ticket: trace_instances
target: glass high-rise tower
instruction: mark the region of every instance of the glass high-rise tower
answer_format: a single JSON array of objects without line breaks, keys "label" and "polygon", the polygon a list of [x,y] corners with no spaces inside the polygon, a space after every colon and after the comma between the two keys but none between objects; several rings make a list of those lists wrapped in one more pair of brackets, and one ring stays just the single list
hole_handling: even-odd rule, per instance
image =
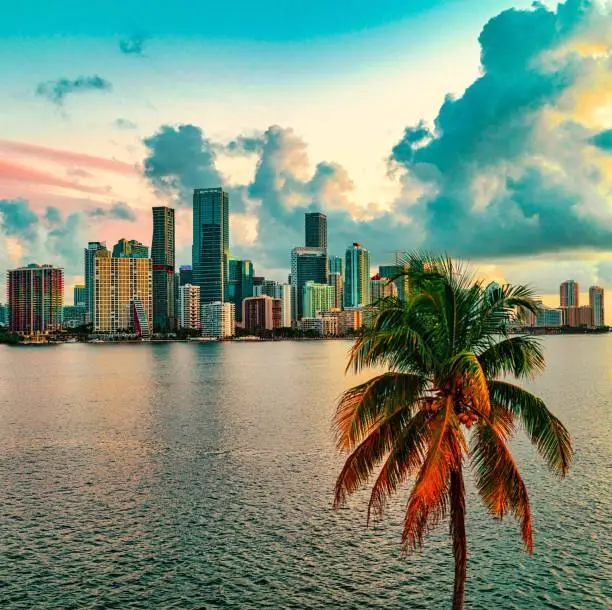
[{"label": "glass high-rise tower", "polygon": [[355,242],[346,250],[345,265],[344,300],[344,308],[352,308],[371,304],[370,263],[369,251],[359,243]]},{"label": "glass high-rise tower", "polygon": [[162,206],[152,207],[153,217],[153,230],[151,254],[152,264],[153,320],[153,326],[156,331],[167,332],[174,330],[176,325],[175,310],[175,213],[173,208]]},{"label": "glass high-rise tower", "polygon": [[295,247],[291,253],[291,282],[293,293],[293,304],[294,310],[293,319],[300,319],[303,315],[303,301],[302,297],[304,284],[309,281],[319,284],[327,284],[328,280],[328,265],[326,249],[322,248],[306,247]]},{"label": "glass high-rise tower", "polygon": [[194,189],[193,200],[193,238],[192,255],[193,283],[200,287],[200,300],[201,304],[223,301],[228,298],[229,271],[229,195],[221,188]]},{"label": "glass high-rise tower", "polygon": [[242,322],[242,303],[244,299],[254,296],[254,269],[251,260],[241,260],[234,258],[229,258],[229,280],[227,294],[227,299],[235,305],[236,322]]},{"label": "glass high-rise tower", "polygon": [[327,248],[327,218],[325,214],[314,212],[314,213],[305,213],[305,247],[322,248]]}]

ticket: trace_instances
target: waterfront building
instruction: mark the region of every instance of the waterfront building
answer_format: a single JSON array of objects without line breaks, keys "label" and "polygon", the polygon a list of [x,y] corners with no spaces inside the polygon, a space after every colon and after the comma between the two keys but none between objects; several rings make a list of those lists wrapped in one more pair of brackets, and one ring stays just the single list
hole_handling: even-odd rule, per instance
[{"label": "waterfront building", "polygon": [[149,338],[153,324],[152,303],[152,266],[150,258],[114,258],[108,250],[101,250],[95,253],[94,265],[95,289],[94,287],[95,302],[93,310],[93,331],[99,333],[134,332],[144,338]]},{"label": "waterfront building", "polygon": [[95,281],[94,266],[95,256],[98,251],[107,251],[105,242],[95,242],[89,242],[87,248],[84,249],[84,268],[85,286],[86,308],[86,323],[93,325],[95,300]]},{"label": "waterfront building", "polygon": [[331,336],[338,336],[339,332],[339,323],[338,316],[334,313],[326,312],[325,314],[314,316],[316,317],[304,317],[299,321],[298,328],[305,332],[314,331],[320,336],[330,337]]},{"label": "waterfront building", "polygon": [[202,304],[227,301],[229,274],[229,195],[221,188],[194,189],[193,200],[193,243],[192,252],[193,284],[200,287],[200,299]]},{"label": "waterfront building", "polygon": [[322,248],[300,247],[295,247],[291,253],[291,283],[293,294],[293,312],[292,316],[293,320],[301,318],[303,314],[302,309],[303,301],[302,297],[304,284],[309,281],[319,284],[328,284],[328,267],[326,250]]},{"label": "waterfront building", "polygon": [[206,303],[201,305],[201,324],[202,336],[206,337],[222,339],[234,336],[235,332],[235,316],[234,303],[217,301],[212,303]]},{"label": "waterfront building", "polygon": [[73,306],[80,306],[86,309],[86,289],[85,285],[81,284],[75,284],[73,288]]},{"label": "waterfront building", "polygon": [[7,288],[9,315],[9,329],[14,332],[25,333],[45,333],[57,330],[61,328],[63,316],[63,296],[64,284],[63,269],[48,265],[31,264],[26,267],[22,267],[7,271]]},{"label": "waterfront building", "polygon": [[251,260],[241,260],[233,257],[229,259],[229,275],[228,300],[235,305],[236,322],[242,323],[242,303],[243,299],[254,295],[254,269]]},{"label": "waterfront building", "polygon": [[573,280],[566,280],[560,286],[560,307],[579,307],[579,284]]},{"label": "waterfront building", "polygon": [[342,273],[336,272],[330,272],[328,279],[328,284],[333,287],[334,291],[334,303],[333,307],[341,309],[343,305],[344,287],[344,277]]},{"label": "waterfront building", "polygon": [[592,310],[592,325],[596,327],[601,327],[605,326],[604,293],[604,289],[599,286],[591,286],[589,289],[589,304]]},{"label": "waterfront building", "polygon": [[153,221],[153,229],[151,255],[152,267],[152,278],[153,326],[155,331],[162,332],[170,332],[174,330],[176,325],[175,302],[175,212],[173,208],[162,206],[152,207]]},{"label": "waterfront building", "polygon": [[589,306],[570,306],[561,308],[563,313],[563,325],[570,327],[588,327],[592,326],[593,314],[593,309]]},{"label": "waterfront building", "polygon": [[63,306],[63,320],[62,324],[64,328],[75,328],[84,324],[85,324],[85,309],[84,305]]},{"label": "waterfront building", "polygon": [[147,246],[136,240],[127,240],[122,238],[113,246],[112,255],[115,258],[149,258],[149,250]]},{"label": "waterfront building", "polygon": [[352,308],[371,304],[370,267],[370,260],[369,251],[359,243],[355,242],[346,250],[345,263],[344,302],[344,308]]},{"label": "waterfront building", "polygon": [[243,311],[242,316],[244,328],[248,331],[253,332],[265,330],[273,330],[281,327],[281,300],[267,295],[260,295],[243,299]]},{"label": "waterfront building", "polygon": [[327,249],[327,218],[325,214],[314,212],[314,213],[305,213],[305,246],[315,248]]},{"label": "waterfront building", "polygon": [[363,308],[355,308],[345,309],[341,311],[337,312],[338,322],[338,331],[340,335],[344,335],[356,332],[363,326]]},{"label": "waterfront building", "polygon": [[270,280],[266,280],[260,285],[254,287],[254,296],[267,295],[281,300],[281,327],[292,327],[292,289],[290,284]]},{"label": "waterfront building", "polygon": [[201,329],[201,323],[200,288],[189,283],[179,287],[178,325],[182,328],[193,329]]},{"label": "waterfront building", "polygon": [[5,304],[0,303],[0,327],[8,327],[9,320],[8,311],[8,306]]},{"label": "waterfront building", "polygon": [[302,307],[303,317],[316,317],[317,314],[326,312],[333,308],[335,303],[335,292],[334,287],[328,284],[319,284],[308,280],[304,285],[302,291]]},{"label": "waterfront building", "polygon": [[535,326],[542,327],[561,327],[563,324],[563,308],[552,308],[543,306],[539,311],[535,322]]},{"label": "waterfront building", "polygon": [[392,280],[384,278],[378,273],[371,278],[371,302],[374,306],[381,300],[392,297],[397,297],[398,292],[396,284]]}]

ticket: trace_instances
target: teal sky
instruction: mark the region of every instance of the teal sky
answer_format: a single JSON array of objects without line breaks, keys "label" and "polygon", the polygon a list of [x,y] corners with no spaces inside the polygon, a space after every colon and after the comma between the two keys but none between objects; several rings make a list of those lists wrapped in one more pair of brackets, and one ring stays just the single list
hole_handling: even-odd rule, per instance
[{"label": "teal sky", "polygon": [[258,271],[280,280],[287,275],[289,249],[302,241],[301,217],[306,209],[322,209],[330,215],[330,242],[339,254],[351,241],[360,240],[371,250],[374,265],[389,261],[396,249],[419,247],[443,249],[474,260],[492,278],[532,282],[543,294],[554,293],[559,282],[573,275],[586,287],[612,279],[607,243],[612,243],[610,162],[606,148],[612,126],[611,13],[601,3],[584,0],[532,4],[530,0],[412,0],[311,2],[78,2],[67,0],[52,6],[43,1],[15,3],[0,21],[0,270],[32,259],[64,265],[69,285],[80,276],[80,251],[87,240],[130,238],[150,242],[150,206],[163,201],[178,206],[178,263],[189,263],[190,231],[189,189],[221,183],[232,192],[231,248],[236,255],[252,257]]}]

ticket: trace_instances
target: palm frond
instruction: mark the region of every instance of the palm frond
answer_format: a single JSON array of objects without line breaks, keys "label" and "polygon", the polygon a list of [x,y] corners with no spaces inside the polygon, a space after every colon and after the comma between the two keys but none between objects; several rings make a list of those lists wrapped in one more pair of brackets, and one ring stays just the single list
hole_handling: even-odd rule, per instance
[{"label": "palm frond", "polygon": [[393,448],[402,436],[411,419],[410,411],[400,407],[394,412],[387,415],[370,428],[368,433],[347,458],[335,484],[334,497],[334,508],[338,508],[345,503],[347,497],[368,481],[373,471]]},{"label": "palm frond", "polygon": [[485,373],[488,378],[493,378],[509,374],[517,378],[531,377],[544,370],[545,362],[543,352],[539,338],[525,335],[516,335],[499,341],[493,340],[478,354],[478,358]]},{"label": "palm frond", "polygon": [[486,376],[476,355],[471,352],[463,352],[451,358],[449,364],[450,372],[450,376],[454,378],[459,377],[464,387],[463,392],[464,396],[470,396],[479,413],[486,416],[490,411],[490,405],[488,384]]},{"label": "palm frond", "polygon": [[567,474],[573,455],[572,441],[569,433],[563,425],[548,409],[543,401],[529,392],[513,384],[502,381],[490,381],[489,386],[491,404],[508,410],[519,418],[528,435],[551,470],[563,477]]},{"label": "palm frond", "polygon": [[374,425],[378,425],[380,421],[399,409],[405,409],[410,415],[415,409],[415,404],[425,391],[428,384],[428,380],[420,376],[402,373],[389,372],[377,376],[344,392],[338,403],[333,426],[337,441],[338,448],[342,450],[350,450],[368,435]]},{"label": "palm frond", "polygon": [[401,433],[396,439],[373,485],[368,506],[367,520],[369,524],[372,513],[378,518],[382,518],[388,497],[397,490],[399,486],[421,466],[425,457],[427,445],[431,435],[429,422],[433,416],[430,412],[419,411],[412,418]]},{"label": "palm frond", "polygon": [[506,430],[482,421],[477,425],[471,440],[471,448],[472,464],[475,474],[477,488],[490,513],[495,517],[501,520],[507,512],[511,512],[521,523],[521,532],[526,549],[529,553],[533,553],[533,538],[530,506],[527,491],[514,460],[506,444]]},{"label": "palm frond", "polygon": [[405,550],[421,548],[425,534],[447,515],[449,496],[450,473],[461,460],[461,451],[456,435],[461,433],[458,429],[458,423],[453,410],[452,401],[449,397],[446,405],[431,422],[432,434],[427,454],[410,495],[404,521],[402,540]]}]

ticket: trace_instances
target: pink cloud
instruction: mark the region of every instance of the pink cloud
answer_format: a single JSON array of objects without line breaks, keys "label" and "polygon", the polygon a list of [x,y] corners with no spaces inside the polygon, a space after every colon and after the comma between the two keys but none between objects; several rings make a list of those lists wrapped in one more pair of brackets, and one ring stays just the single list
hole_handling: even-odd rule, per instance
[{"label": "pink cloud", "polygon": [[104,171],[128,175],[134,174],[138,171],[135,165],[114,159],[110,159],[86,154],[63,150],[22,142],[18,142],[0,139],[0,152],[33,157],[50,161],[64,165],[84,166],[97,169]]},{"label": "pink cloud", "polygon": [[0,183],[5,182],[15,182],[23,184],[52,186],[89,193],[104,194],[108,193],[108,187],[94,187],[63,179],[48,173],[9,161],[0,159]]}]

